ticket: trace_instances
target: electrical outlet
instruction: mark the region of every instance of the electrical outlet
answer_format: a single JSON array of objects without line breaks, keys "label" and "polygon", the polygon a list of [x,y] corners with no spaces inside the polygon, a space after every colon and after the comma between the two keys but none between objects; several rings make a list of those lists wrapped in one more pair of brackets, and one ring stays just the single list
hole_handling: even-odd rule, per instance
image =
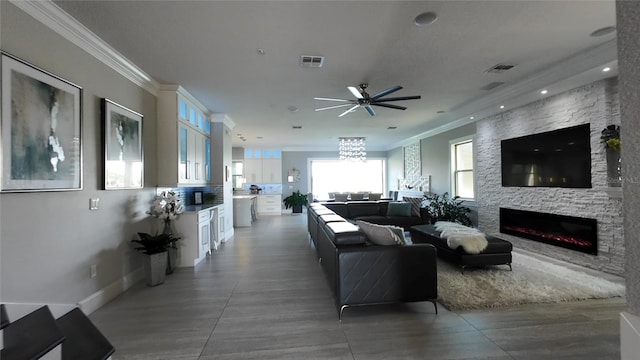
[{"label": "electrical outlet", "polygon": [[90,270],[90,276],[91,278],[95,278],[97,275],[97,264],[92,264]]}]

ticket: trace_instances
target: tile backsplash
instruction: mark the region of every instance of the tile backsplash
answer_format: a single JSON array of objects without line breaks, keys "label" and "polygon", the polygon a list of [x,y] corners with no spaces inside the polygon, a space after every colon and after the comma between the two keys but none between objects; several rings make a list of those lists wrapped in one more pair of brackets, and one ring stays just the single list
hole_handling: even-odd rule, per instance
[{"label": "tile backsplash", "polygon": [[[159,194],[164,191],[173,191],[177,193],[184,206],[189,206],[194,205],[194,191],[203,191],[203,204],[220,204],[224,203],[224,194],[222,185],[211,185],[209,186],[185,187],[167,188],[169,187],[160,187],[156,188],[156,194]],[[212,196],[207,194],[213,194],[214,196],[213,200],[207,197]]]}]

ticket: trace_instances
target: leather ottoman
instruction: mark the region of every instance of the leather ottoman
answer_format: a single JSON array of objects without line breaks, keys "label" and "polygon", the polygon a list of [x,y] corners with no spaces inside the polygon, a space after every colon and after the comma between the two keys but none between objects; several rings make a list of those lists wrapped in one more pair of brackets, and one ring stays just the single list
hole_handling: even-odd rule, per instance
[{"label": "leather ottoman", "polygon": [[410,228],[411,237],[412,243],[426,243],[434,245],[437,250],[438,257],[461,266],[461,270],[464,274],[465,267],[478,267],[490,265],[508,265],[511,270],[512,256],[511,252],[513,248],[512,244],[508,241],[492,236],[486,236],[489,245],[480,254],[470,254],[466,252],[460,247],[453,249],[449,248],[446,239],[440,238],[440,231],[436,230],[434,225],[417,225]]}]

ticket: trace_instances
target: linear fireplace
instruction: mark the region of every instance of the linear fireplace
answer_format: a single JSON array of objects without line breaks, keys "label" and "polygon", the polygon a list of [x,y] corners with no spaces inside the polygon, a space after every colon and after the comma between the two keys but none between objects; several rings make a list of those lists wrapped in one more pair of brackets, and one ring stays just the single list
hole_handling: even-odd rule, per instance
[{"label": "linear fireplace", "polygon": [[592,219],[568,216],[512,209],[500,208],[500,232],[566,248],[590,254],[597,255],[597,219]]}]

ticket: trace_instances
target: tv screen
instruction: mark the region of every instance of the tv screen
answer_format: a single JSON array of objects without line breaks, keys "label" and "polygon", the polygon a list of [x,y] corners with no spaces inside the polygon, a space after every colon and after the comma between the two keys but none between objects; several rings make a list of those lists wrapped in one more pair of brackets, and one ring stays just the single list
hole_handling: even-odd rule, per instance
[{"label": "tv screen", "polygon": [[502,185],[506,187],[555,187],[578,188],[591,188],[591,160],[590,137],[590,124],[586,124],[577,126],[505,140],[501,140],[502,180]]}]

